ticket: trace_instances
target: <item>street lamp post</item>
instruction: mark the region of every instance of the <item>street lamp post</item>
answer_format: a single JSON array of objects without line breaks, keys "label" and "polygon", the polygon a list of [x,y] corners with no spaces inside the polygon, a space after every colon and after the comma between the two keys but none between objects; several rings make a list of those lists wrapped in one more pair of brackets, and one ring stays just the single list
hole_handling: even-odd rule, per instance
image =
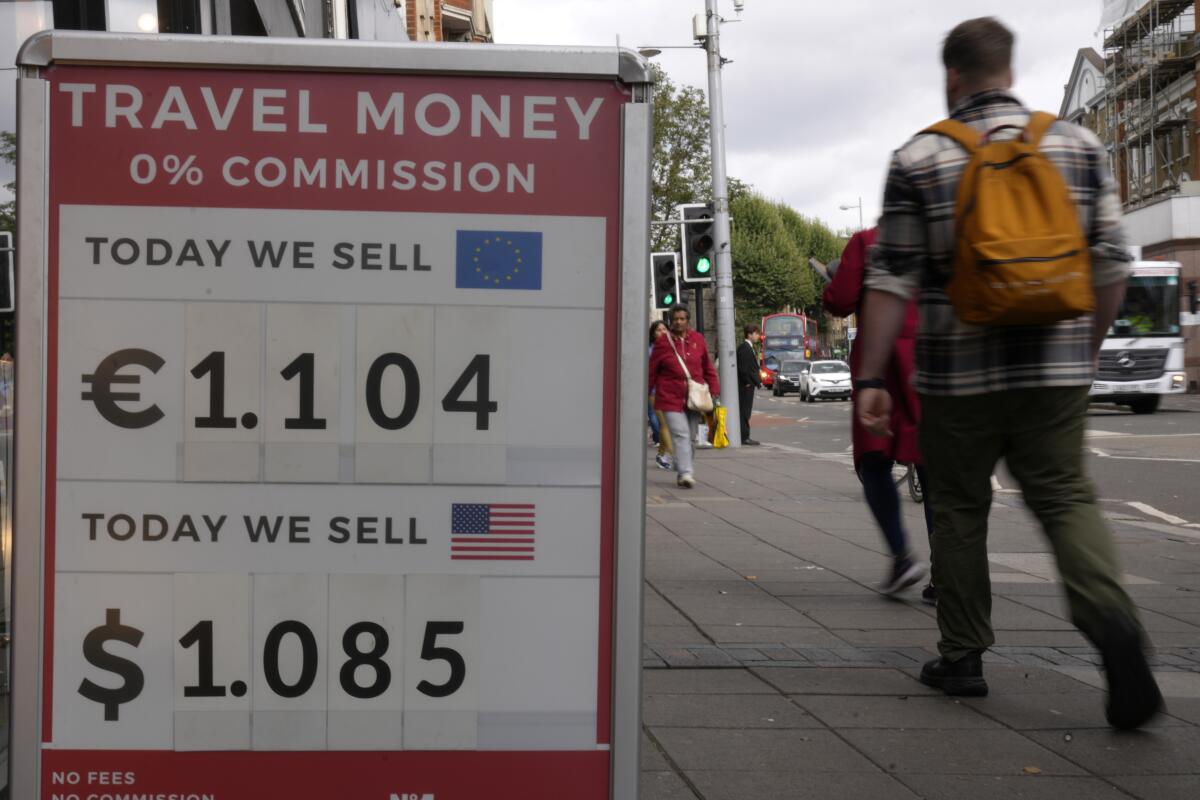
[{"label": "street lamp post", "polygon": [[[713,204],[714,218],[717,343],[722,400],[729,421],[727,429],[730,447],[741,447],[740,426],[735,423],[740,417],[739,399],[736,364],[736,343],[730,236],[730,219],[726,169],[721,70],[723,63],[719,47],[720,18],[717,8],[717,0],[706,0],[707,34],[705,41],[708,69]],[[735,7],[739,12],[743,3],[735,1]]]},{"label": "street lamp post", "polygon": [[857,208],[859,216],[859,230],[864,230],[863,223],[862,200],[859,196],[857,205],[845,204],[839,205],[839,210],[849,210]]}]

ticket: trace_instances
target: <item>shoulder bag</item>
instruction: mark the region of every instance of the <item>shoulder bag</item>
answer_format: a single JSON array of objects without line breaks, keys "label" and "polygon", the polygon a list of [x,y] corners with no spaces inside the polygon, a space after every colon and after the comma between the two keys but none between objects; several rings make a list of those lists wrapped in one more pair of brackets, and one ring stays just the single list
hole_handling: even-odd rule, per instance
[{"label": "shoulder bag", "polygon": [[701,413],[707,413],[713,411],[714,403],[711,393],[707,384],[693,380],[687,367],[674,344],[672,334],[668,333],[668,342],[682,367],[687,383],[687,397],[686,406],[689,410]]}]

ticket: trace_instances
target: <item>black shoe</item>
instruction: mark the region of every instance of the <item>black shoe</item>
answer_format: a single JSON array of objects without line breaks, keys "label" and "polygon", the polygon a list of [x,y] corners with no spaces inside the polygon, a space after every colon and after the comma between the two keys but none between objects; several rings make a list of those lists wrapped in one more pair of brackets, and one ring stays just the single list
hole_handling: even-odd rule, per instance
[{"label": "black shoe", "polygon": [[1142,635],[1135,623],[1126,621],[1111,627],[1105,641],[1100,646],[1108,687],[1106,710],[1106,719],[1112,727],[1122,730],[1131,730],[1142,726],[1163,709],[1163,698],[1148,664],[1144,651]]},{"label": "black shoe", "polygon": [[932,659],[923,666],[919,679],[921,683],[943,690],[945,694],[953,696],[987,696],[988,686],[982,674],[981,653],[971,653],[954,662],[948,662],[943,658]]},{"label": "black shoe", "polygon": [[742,444],[748,446],[758,446],[761,444],[759,441],[749,438],[743,440]]},{"label": "black shoe", "polygon": [[935,606],[937,605],[938,597],[938,592],[931,580],[923,589],[921,593],[921,598],[922,602],[928,605]]}]

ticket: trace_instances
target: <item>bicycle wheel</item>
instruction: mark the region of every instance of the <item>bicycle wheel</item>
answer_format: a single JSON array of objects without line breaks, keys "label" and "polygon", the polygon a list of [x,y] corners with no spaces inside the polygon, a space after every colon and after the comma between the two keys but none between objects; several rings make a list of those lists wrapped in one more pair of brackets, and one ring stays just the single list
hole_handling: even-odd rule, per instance
[{"label": "bicycle wheel", "polygon": [[915,468],[910,465],[908,473],[908,486],[910,498],[916,503],[923,503],[924,499],[923,487],[919,477]]}]

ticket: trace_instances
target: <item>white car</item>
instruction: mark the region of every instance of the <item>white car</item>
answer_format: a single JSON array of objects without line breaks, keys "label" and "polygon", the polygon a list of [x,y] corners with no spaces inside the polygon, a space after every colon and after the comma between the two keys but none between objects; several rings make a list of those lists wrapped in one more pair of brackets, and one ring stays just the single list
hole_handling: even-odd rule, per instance
[{"label": "white car", "polygon": [[843,398],[849,399],[852,387],[850,369],[844,361],[827,360],[813,362],[809,371],[802,376],[801,397],[809,402],[814,402],[819,399]]}]

